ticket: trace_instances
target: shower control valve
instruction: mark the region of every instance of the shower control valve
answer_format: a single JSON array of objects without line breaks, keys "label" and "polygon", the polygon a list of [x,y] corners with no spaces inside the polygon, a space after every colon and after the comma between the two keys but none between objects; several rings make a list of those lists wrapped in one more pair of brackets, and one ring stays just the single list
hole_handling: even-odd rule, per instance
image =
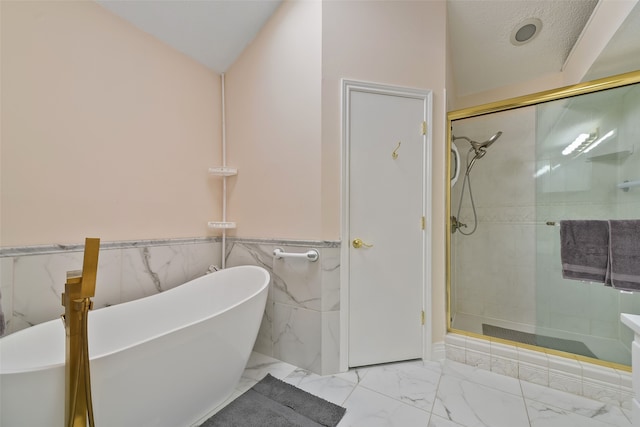
[{"label": "shower control valve", "polygon": [[456,230],[457,230],[464,227],[465,228],[467,228],[467,225],[463,223],[460,222],[455,216],[451,216],[451,232],[452,234],[456,232]]}]

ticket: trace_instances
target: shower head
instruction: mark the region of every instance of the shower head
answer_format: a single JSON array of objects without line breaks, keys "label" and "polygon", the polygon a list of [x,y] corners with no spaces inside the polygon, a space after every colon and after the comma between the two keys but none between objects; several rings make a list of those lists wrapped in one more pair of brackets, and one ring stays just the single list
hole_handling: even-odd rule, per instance
[{"label": "shower head", "polygon": [[498,131],[486,141],[481,143],[475,141],[469,140],[470,143],[476,153],[476,156],[481,157],[486,153],[486,149],[498,139],[502,135],[502,131]]},{"label": "shower head", "polygon": [[502,131],[499,131],[496,133],[487,140],[483,142],[474,141],[465,136],[457,137],[453,136],[453,140],[463,139],[469,142],[472,148],[468,151],[474,150],[475,155],[469,164],[468,164],[466,173],[468,174],[473,166],[476,160],[482,158],[486,153],[488,147],[492,144],[502,135]]}]

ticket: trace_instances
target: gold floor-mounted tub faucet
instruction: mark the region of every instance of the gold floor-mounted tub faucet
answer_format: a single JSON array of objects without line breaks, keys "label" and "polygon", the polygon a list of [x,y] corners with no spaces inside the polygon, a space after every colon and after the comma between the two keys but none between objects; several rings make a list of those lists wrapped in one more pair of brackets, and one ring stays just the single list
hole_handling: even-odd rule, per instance
[{"label": "gold floor-mounted tub faucet", "polygon": [[65,284],[65,291],[62,296],[62,304],[65,308],[65,313],[62,318],[65,325],[66,339],[65,386],[65,427],[87,427],[87,418],[90,426],[94,427],[93,410],[91,395],[90,372],[88,344],[88,313],[93,305],[91,299],[95,294],[95,287],[96,281],[100,240],[96,238],[86,238],[83,265],[82,271],[73,271],[67,272],[67,280]]}]

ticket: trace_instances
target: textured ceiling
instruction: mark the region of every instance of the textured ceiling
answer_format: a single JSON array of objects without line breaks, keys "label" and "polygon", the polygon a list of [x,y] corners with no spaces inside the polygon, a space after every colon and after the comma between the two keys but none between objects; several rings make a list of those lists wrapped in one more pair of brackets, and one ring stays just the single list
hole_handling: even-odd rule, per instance
[{"label": "textured ceiling", "polygon": [[[449,33],[451,45],[453,71],[458,96],[464,96],[531,79],[550,73],[559,72],[597,4],[597,0],[565,0],[561,1],[545,0],[448,0]],[[510,41],[511,31],[527,18],[539,18],[542,22],[542,28],[530,42],[516,47]]]}]

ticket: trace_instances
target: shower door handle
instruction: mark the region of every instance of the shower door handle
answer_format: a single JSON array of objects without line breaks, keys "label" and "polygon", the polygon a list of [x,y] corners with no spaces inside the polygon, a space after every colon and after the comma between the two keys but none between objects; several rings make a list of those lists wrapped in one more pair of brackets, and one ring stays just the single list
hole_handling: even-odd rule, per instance
[{"label": "shower door handle", "polygon": [[352,246],[356,249],[363,247],[363,246],[368,248],[373,247],[373,244],[368,244],[364,243],[361,239],[357,238],[352,241]]},{"label": "shower door handle", "polygon": [[452,165],[453,171],[453,176],[450,177],[450,184],[452,188],[457,181],[459,176],[460,170],[460,155],[456,146],[452,141],[451,146],[451,154],[454,160]]}]

